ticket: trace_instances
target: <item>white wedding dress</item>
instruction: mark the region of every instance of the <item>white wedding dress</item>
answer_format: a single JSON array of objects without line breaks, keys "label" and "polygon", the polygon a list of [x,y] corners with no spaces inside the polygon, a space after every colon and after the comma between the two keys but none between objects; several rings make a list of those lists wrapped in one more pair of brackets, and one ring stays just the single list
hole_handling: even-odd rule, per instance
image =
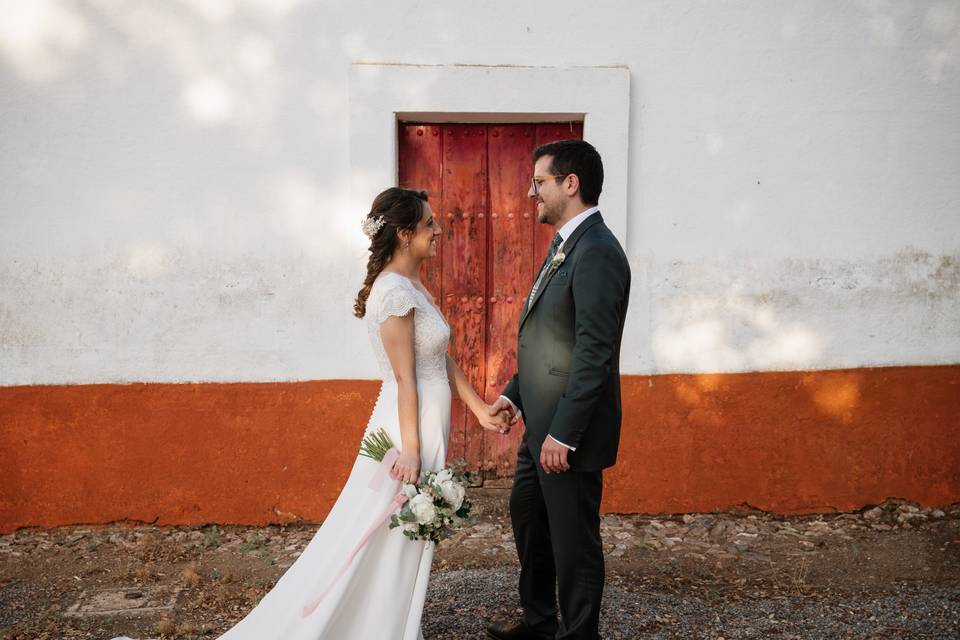
[{"label": "white wedding dress", "polygon": [[[367,487],[380,464],[359,454],[343,489],[324,522],[298,558],[247,616],[219,638],[223,640],[423,640],[420,624],[434,551],[433,543],[410,540],[384,523],[372,536],[337,583],[309,616],[302,617],[303,607],[328,586],[366,530],[399,492],[401,483],[388,477],[378,492]],[[392,272],[382,273],[374,283],[367,303],[367,329],[384,383],[364,434],[384,429],[398,448],[401,444],[398,411],[398,388],[379,334],[380,324],[389,316],[402,316],[414,309],[416,361],[422,470],[440,470],[445,464],[451,412],[451,395],[445,360],[450,330],[441,313],[408,278]],[[360,440],[343,446],[360,447]]]},{"label": "white wedding dress", "polygon": [[[302,616],[303,607],[327,586],[373,520],[381,513],[400,490],[400,482],[388,478],[378,492],[367,487],[379,464],[358,455],[345,486],[325,521],[293,565],[250,613],[220,638],[226,640],[421,640],[420,623],[434,551],[433,543],[410,541],[397,529],[379,528],[315,611],[307,617]],[[445,464],[451,412],[451,395],[445,360],[450,331],[441,313],[409,279],[393,272],[382,273],[373,284],[367,303],[367,330],[384,381],[365,433],[384,429],[398,448],[401,443],[398,412],[398,388],[379,334],[380,324],[389,316],[402,316],[414,309],[416,369],[419,400],[421,463],[423,470],[440,470]],[[359,449],[360,441],[348,444]]]}]

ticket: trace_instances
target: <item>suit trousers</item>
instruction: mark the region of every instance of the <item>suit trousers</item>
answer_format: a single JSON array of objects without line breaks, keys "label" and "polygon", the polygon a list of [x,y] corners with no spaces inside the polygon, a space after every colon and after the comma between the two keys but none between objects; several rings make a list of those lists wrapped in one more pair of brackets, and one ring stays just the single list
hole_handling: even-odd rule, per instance
[{"label": "suit trousers", "polygon": [[[519,589],[525,625],[535,631],[558,640],[597,640],[599,636],[599,618],[605,571],[601,540],[599,511],[602,494],[602,471],[572,471],[547,474],[533,458],[525,440],[520,446],[510,502],[511,519],[521,567]],[[557,619],[557,601],[561,619]]]}]

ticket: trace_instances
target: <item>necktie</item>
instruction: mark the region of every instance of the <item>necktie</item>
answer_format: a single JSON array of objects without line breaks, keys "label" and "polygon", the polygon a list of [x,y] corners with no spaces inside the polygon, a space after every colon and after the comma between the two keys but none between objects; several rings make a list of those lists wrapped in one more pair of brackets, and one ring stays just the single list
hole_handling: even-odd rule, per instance
[{"label": "necktie", "polygon": [[552,240],[546,260],[530,293],[528,299],[528,307],[531,305],[534,298],[544,276],[549,268],[550,265],[553,258],[556,254],[559,247],[562,242],[562,238],[559,233],[556,233]]}]

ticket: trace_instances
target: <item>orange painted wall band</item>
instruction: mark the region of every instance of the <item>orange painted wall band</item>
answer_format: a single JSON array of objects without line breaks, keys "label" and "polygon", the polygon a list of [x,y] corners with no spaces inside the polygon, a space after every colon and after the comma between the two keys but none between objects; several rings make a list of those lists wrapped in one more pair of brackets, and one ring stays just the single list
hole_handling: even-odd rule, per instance
[{"label": "orange painted wall band", "polygon": [[[295,520],[320,521],[325,517],[348,473],[378,391],[376,381],[334,380],[296,383],[88,385],[0,387],[0,532],[24,527],[133,520],[165,525],[215,522],[261,524]],[[960,501],[960,366],[874,368],[830,371],[695,375],[623,376],[624,421],[618,466],[606,472],[603,507],[606,511],[653,513],[706,512],[743,504],[783,514],[852,510],[896,496],[928,505],[945,505]]]}]

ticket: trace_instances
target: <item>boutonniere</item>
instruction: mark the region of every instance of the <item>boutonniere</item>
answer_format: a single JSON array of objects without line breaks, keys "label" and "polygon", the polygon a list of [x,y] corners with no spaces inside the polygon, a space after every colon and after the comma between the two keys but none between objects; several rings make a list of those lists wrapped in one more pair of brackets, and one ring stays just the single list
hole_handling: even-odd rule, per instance
[{"label": "boutonniere", "polygon": [[551,273],[557,269],[562,265],[564,261],[566,256],[563,252],[557,252],[551,260],[549,269]]}]

